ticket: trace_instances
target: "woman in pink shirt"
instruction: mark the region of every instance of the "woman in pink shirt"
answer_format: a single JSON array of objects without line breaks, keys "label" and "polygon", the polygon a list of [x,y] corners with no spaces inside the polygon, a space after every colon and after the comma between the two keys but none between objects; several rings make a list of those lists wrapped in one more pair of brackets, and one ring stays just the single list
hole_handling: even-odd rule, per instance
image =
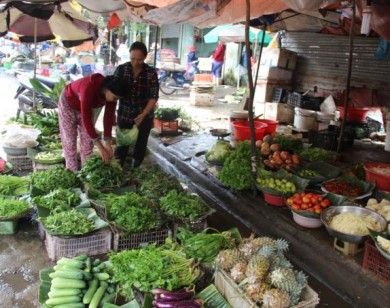
[{"label": "woman in pink shirt", "polygon": [[[80,153],[82,166],[86,162],[87,158],[92,154],[94,144],[96,144],[104,162],[109,163],[113,156],[112,143],[112,128],[115,122],[115,112],[118,99],[127,94],[127,84],[123,79],[112,76],[105,77],[100,74],[92,74],[91,76],[85,77],[75,81],[67,85],[61,95],[58,105],[59,123],[61,139],[66,163],[66,167],[70,170],[75,171],[79,170],[77,158],[77,135],[79,135],[80,141]],[[104,144],[95,129],[95,122],[103,106],[105,107],[103,123],[104,129],[103,137]]]}]

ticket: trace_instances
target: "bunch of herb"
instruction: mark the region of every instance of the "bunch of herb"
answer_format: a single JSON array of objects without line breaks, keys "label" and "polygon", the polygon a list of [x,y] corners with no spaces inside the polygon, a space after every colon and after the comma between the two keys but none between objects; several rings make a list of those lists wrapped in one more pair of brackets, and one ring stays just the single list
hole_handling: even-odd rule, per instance
[{"label": "bunch of herb", "polygon": [[100,200],[107,206],[109,219],[114,221],[119,227],[129,232],[141,232],[159,228],[162,223],[161,217],[157,212],[151,200],[145,196],[141,196],[133,192],[120,195],[108,194]]},{"label": "bunch of herb", "polygon": [[126,296],[131,293],[132,288],[135,287],[143,292],[149,292],[154,288],[162,288],[171,291],[193,284],[199,276],[200,272],[193,259],[188,259],[182,251],[178,250],[178,246],[171,244],[167,244],[157,247],[153,244],[140,249],[134,250],[126,250],[119,253],[111,253],[109,257],[110,267],[113,273],[115,281],[119,283],[121,293]]},{"label": "bunch of herb", "polygon": [[182,191],[183,189],[180,183],[176,177],[169,175],[165,173],[161,174],[155,173],[157,174],[149,174],[149,176],[143,179],[140,185],[139,189],[140,193],[144,195],[156,197],[160,197],[166,195],[169,191],[174,190]]},{"label": "bunch of herb", "polygon": [[121,183],[122,169],[119,163],[116,159],[111,160],[110,164],[105,164],[100,156],[92,155],[87,161],[80,171],[80,177],[82,180],[90,185],[90,187],[99,189],[105,187],[118,187]]},{"label": "bunch of herb", "polygon": [[273,138],[273,142],[279,144],[282,150],[284,150],[290,152],[296,152],[302,149],[303,148],[303,144],[301,139],[291,137],[287,136],[277,136]]},{"label": "bunch of herb", "polygon": [[80,203],[81,199],[79,195],[68,189],[59,188],[50,192],[49,194],[42,196],[37,196],[32,199],[34,205],[39,206],[46,208],[50,210],[63,211],[71,209],[72,207],[76,207]]},{"label": "bunch of herb", "polygon": [[[252,188],[254,182],[252,174],[251,159],[252,154],[250,142],[244,141],[239,143],[236,150],[231,154],[227,158],[222,169],[216,177],[225,185],[230,188],[237,190],[241,190],[248,189]],[[262,165],[259,163],[259,167]]]},{"label": "bunch of herb", "polygon": [[0,195],[15,196],[20,196],[26,194],[30,192],[31,179],[28,177],[22,177],[7,175],[0,175]]},{"label": "bunch of herb", "polygon": [[175,190],[171,190],[168,194],[160,198],[160,207],[162,211],[166,214],[183,220],[188,220],[193,221],[205,215],[209,210],[209,209],[203,202],[199,196],[187,193],[186,191],[179,192]]},{"label": "bunch of herb", "polygon": [[17,216],[26,212],[31,209],[31,207],[25,200],[21,200],[8,198],[0,198],[0,219],[4,220],[5,219],[17,217]]},{"label": "bunch of herb", "polygon": [[172,108],[164,107],[166,108],[161,108],[157,109],[154,114],[155,118],[160,120],[167,121],[171,121],[176,119],[180,116],[179,115],[180,108]]},{"label": "bunch of herb", "polygon": [[57,167],[50,169],[33,173],[31,177],[33,187],[38,189],[44,193],[48,193],[53,190],[60,188],[68,189],[69,188],[79,188],[81,185],[80,181],[75,173],[61,166],[57,166]]},{"label": "bunch of herb", "polygon": [[95,229],[95,223],[86,216],[75,209],[70,209],[72,210],[53,213],[46,217],[41,217],[40,220],[46,229],[50,232],[58,234],[71,235],[80,235],[85,234]]},{"label": "bunch of herb", "polygon": [[332,153],[322,148],[310,147],[311,148],[306,148],[302,150],[299,154],[301,158],[307,160],[311,162],[316,161],[324,161],[328,162],[332,161],[333,157]]}]

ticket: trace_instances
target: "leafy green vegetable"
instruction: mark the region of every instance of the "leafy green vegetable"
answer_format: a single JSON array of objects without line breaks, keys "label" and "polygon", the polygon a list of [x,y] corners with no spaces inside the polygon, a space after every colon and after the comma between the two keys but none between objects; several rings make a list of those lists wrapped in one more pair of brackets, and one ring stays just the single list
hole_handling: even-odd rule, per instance
[{"label": "leafy green vegetable", "polygon": [[120,287],[121,293],[126,296],[131,293],[131,289],[135,287],[141,291],[145,292],[149,292],[154,288],[162,288],[170,291],[178,289],[185,286],[189,286],[200,276],[200,270],[196,268],[196,265],[193,259],[188,259],[184,252],[180,251],[178,245],[168,244],[158,247],[153,244],[138,250],[126,250],[119,253],[110,253],[109,260],[114,276],[114,280],[119,283]]},{"label": "leafy green vegetable", "polygon": [[301,139],[285,136],[277,136],[273,138],[273,142],[279,144],[283,150],[291,152],[296,152],[302,149],[303,145]]},{"label": "leafy green vegetable", "polygon": [[62,78],[60,78],[58,82],[56,82],[53,89],[50,88],[43,83],[39,81],[39,80],[35,78],[30,78],[30,82],[34,89],[39,92],[44,94],[46,97],[51,98],[54,102],[58,102],[59,99],[62,91],[66,85],[66,81]]},{"label": "leafy green vegetable", "polygon": [[154,114],[155,118],[161,120],[169,121],[177,119],[179,116],[179,114],[180,108],[159,108]]},{"label": "leafy green vegetable", "polygon": [[53,191],[46,195],[42,196],[37,196],[32,199],[34,205],[43,207],[52,210],[56,209],[56,211],[63,211],[71,209],[73,207],[75,207],[80,203],[81,199],[79,195],[68,189],[60,188]]},{"label": "leafy green vegetable", "polygon": [[196,195],[190,194],[184,191],[183,192],[179,192],[175,190],[171,190],[168,194],[160,198],[160,207],[163,212],[169,215],[180,219],[185,220],[193,221],[205,215],[209,210],[209,209],[203,202],[200,197]]},{"label": "leafy green vegetable", "polygon": [[111,160],[110,164],[106,165],[103,161],[100,156],[92,155],[87,161],[80,171],[80,178],[87,183],[93,188],[113,187],[117,187],[121,185],[122,168],[119,163],[116,159]]},{"label": "leafy green vegetable", "polygon": [[0,175],[0,195],[15,196],[20,196],[26,194],[28,194],[30,190],[31,179],[28,177],[22,177],[7,175]]},{"label": "leafy green vegetable", "polygon": [[67,169],[62,166],[57,166],[57,167],[33,173],[31,177],[33,187],[39,190],[43,193],[48,193],[53,190],[60,188],[68,189],[69,188],[79,188],[81,185],[80,181],[75,173]]},{"label": "leafy green vegetable", "polygon": [[123,195],[108,194],[100,200],[107,205],[108,211],[108,218],[114,221],[121,228],[129,232],[141,232],[159,228],[162,223],[162,218],[157,212],[151,200],[145,196],[141,196],[135,193],[130,192]]},{"label": "leafy green vegetable", "polygon": [[32,208],[31,207],[25,200],[21,200],[9,198],[0,198],[0,218],[1,220],[5,220],[9,218],[13,218],[30,210]]},{"label": "leafy green vegetable", "polygon": [[85,215],[75,209],[70,209],[72,210],[54,213],[46,217],[39,218],[44,226],[48,231],[60,234],[73,235],[80,235],[85,234],[95,229],[95,223],[91,220]]},{"label": "leafy green vegetable", "polygon": [[249,141],[243,141],[238,144],[237,148],[226,160],[222,169],[217,176],[220,181],[227,186],[233,189],[239,190],[250,189],[254,183],[252,174],[251,159],[252,155],[251,150],[251,146]]},{"label": "leafy green vegetable", "polygon": [[309,147],[311,148],[306,148],[301,151],[299,155],[303,159],[305,159],[311,162],[316,161],[326,161],[328,162],[333,160],[333,156],[332,153],[324,149],[313,147]]},{"label": "leafy green vegetable", "polygon": [[206,161],[210,163],[219,165],[223,165],[226,159],[232,151],[233,149],[230,144],[231,143],[222,140],[218,140],[209,151],[205,154]]}]

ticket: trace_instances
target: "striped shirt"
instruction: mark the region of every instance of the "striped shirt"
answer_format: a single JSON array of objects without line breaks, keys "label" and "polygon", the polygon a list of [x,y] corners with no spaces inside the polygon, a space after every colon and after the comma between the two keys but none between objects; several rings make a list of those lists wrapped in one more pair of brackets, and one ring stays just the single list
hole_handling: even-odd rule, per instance
[{"label": "striped shirt", "polygon": [[[143,68],[140,74],[136,77],[134,77],[133,70],[131,63],[128,62],[118,66],[114,74],[116,76],[123,78],[127,81],[129,89],[129,95],[119,100],[118,116],[117,121],[120,127],[123,128],[121,123],[133,124],[136,117],[142,113],[147,104],[150,99],[158,100],[159,87],[157,75],[154,69],[146,64],[143,64]],[[152,111],[149,116],[153,117]]]}]

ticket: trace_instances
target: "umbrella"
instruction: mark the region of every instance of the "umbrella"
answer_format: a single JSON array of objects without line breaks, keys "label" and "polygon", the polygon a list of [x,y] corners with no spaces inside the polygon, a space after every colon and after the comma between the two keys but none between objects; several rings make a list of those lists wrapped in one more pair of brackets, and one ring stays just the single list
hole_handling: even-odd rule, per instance
[{"label": "umbrella", "polygon": [[91,40],[96,37],[96,27],[78,13],[68,2],[56,5],[50,4],[27,3],[18,1],[8,3],[1,9],[0,16],[0,36],[4,36],[9,30],[18,34],[21,42],[31,43],[35,41],[40,42],[53,39],[58,35],[65,47],[69,47],[76,46],[87,40]]},{"label": "umbrella", "polygon": [[[245,26],[240,24],[235,25],[225,25],[216,27],[204,36],[205,43],[216,43],[219,39],[225,42],[245,42]],[[250,42],[259,41],[260,34],[264,31],[251,27],[250,26],[249,36]],[[272,38],[266,33],[265,36],[265,42],[266,46],[270,42]]]}]

